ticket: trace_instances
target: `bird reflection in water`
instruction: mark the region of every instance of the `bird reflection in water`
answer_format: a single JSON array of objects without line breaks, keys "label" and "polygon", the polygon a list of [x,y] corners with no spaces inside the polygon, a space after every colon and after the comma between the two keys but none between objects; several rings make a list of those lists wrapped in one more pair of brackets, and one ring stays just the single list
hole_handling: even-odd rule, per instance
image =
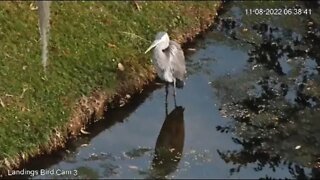
[{"label": "bird reflection in water", "polygon": [[182,155],[183,148],[184,144],[185,133],[184,126],[184,108],[181,106],[177,106],[174,110],[167,114],[156,142],[154,157],[152,163],[151,173],[149,178],[164,179],[168,175],[176,170]]}]

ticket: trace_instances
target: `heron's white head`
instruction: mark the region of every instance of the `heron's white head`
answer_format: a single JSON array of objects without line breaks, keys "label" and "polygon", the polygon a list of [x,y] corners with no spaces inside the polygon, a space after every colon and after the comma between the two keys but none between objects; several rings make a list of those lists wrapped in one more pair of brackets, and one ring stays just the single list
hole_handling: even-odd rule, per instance
[{"label": "heron's white head", "polygon": [[153,48],[157,46],[157,45],[161,45],[165,48],[169,46],[169,40],[170,42],[169,35],[165,32],[158,32],[155,37],[155,39],[148,49],[145,52],[145,54]]}]

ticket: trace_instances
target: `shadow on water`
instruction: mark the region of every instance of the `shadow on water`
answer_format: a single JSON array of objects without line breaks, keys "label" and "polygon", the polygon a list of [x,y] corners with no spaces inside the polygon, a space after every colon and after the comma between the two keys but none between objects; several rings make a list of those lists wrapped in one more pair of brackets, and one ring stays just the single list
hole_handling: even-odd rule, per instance
[{"label": "shadow on water", "polygon": [[163,124],[156,142],[154,158],[153,157],[151,172],[151,176],[146,179],[152,178],[163,179],[168,175],[176,170],[177,168],[183,152],[184,140],[185,136],[184,121],[184,107],[178,106],[167,115]]},{"label": "shadow on water", "polygon": [[[186,48],[186,58],[188,77],[185,88],[177,92],[177,101],[181,106],[173,108],[173,99],[169,96],[168,108],[173,109],[167,116],[165,109],[165,87],[151,88],[140,95],[129,105],[106,114],[105,120],[88,127],[90,134],[72,142],[67,150],[61,151],[59,155],[39,159],[38,163],[27,165],[28,169],[54,169],[77,170],[77,178],[215,178],[223,179],[230,178],[243,178],[247,179],[296,178],[300,179],[320,178],[320,79],[320,6],[307,1],[267,1],[235,1],[226,3],[224,11],[219,17],[217,25],[204,38]],[[296,16],[262,16],[245,14],[245,9],[252,8],[285,8],[283,7],[310,8],[313,13]],[[33,178],[55,178],[74,177],[73,175],[47,174]]]}]

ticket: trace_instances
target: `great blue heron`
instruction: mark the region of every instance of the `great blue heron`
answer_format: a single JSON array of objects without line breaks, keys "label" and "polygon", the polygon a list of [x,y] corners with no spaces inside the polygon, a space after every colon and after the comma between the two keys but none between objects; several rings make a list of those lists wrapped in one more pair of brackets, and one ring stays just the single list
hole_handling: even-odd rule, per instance
[{"label": "great blue heron", "polygon": [[154,48],[153,52],[153,56],[152,60],[156,71],[158,75],[162,80],[166,81],[166,99],[167,101],[168,87],[168,83],[173,83],[174,89],[174,101],[176,107],[176,101],[175,97],[176,93],[176,87],[181,88],[184,86],[184,82],[186,77],[186,70],[184,53],[180,46],[177,42],[170,40],[168,34],[165,32],[158,32],[155,37],[155,39],[149,48],[144,52],[146,53]]}]

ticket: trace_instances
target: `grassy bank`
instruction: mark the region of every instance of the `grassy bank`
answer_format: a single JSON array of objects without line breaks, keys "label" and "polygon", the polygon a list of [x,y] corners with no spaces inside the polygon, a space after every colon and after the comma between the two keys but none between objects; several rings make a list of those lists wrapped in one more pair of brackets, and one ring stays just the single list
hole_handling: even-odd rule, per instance
[{"label": "grassy bank", "polygon": [[[132,2],[53,2],[51,6],[51,23],[49,49],[49,63],[46,75],[44,74],[41,63],[37,11],[32,8],[31,2],[0,2],[0,136],[0,171],[18,166],[21,161],[45,151],[49,151],[63,145],[67,137],[78,134],[80,130],[93,116],[97,118],[101,115],[106,104],[105,100],[112,101],[115,94],[134,93],[154,77],[153,71],[150,65],[150,56],[143,53],[153,39],[156,32],[161,31],[167,31],[172,38],[182,42],[192,37],[210,24],[220,3],[216,2],[138,2],[141,8],[139,12]],[[124,66],[125,71],[118,71],[118,62]]]}]

